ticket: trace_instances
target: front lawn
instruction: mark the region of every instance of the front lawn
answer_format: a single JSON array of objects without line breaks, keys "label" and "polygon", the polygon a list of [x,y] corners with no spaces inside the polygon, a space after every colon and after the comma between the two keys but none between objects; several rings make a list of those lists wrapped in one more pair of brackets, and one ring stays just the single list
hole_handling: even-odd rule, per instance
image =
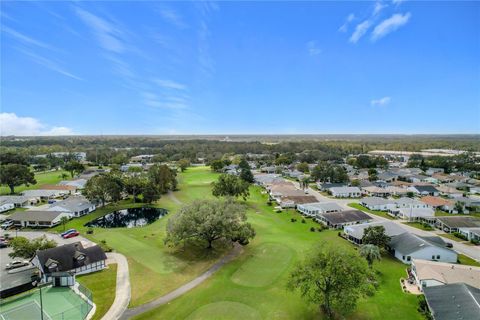
[{"label": "front lawn", "polygon": [[[39,189],[40,186],[47,184],[56,184],[63,180],[62,175],[64,173],[68,175],[68,179],[70,179],[70,175],[67,171],[61,170],[57,170],[59,171],[54,171],[35,173],[35,178],[37,182],[35,185],[31,185],[27,186],[23,185],[15,187],[15,193],[17,194],[25,190]],[[0,186],[0,195],[6,195],[10,194],[10,189],[6,186]]]},{"label": "front lawn", "polygon": [[117,264],[110,264],[107,269],[97,272],[76,277],[76,280],[81,284],[86,287],[92,292],[93,300],[96,306],[96,311],[92,319],[94,320],[101,319],[103,316],[109,309],[115,299],[116,281],[116,276]]},{"label": "front lawn", "polygon": [[480,267],[480,262],[478,262],[475,260],[467,256],[462,254],[458,254],[458,262],[461,264],[465,265],[469,265],[473,266]]},{"label": "front lawn", "polygon": [[414,227],[421,230],[430,231],[434,230],[434,228],[427,224],[425,224],[418,222],[404,222],[404,224]]},{"label": "front lawn", "polygon": [[[258,236],[245,247],[242,255],[222,268],[212,277],[193,290],[169,303],[138,316],[134,319],[293,319],[315,319],[320,317],[318,306],[307,304],[298,294],[286,290],[286,283],[290,270],[318,243],[325,242],[334,246],[357,250],[352,244],[338,236],[338,230],[331,230],[311,232],[310,227],[318,227],[318,224],[309,219],[302,223],[302,216],[293,210],[276,213],[271,206],[266,205],[267,197],[261,194],[261,188],[252,187],[248,214],[250,220]],[[375,262],[374,267],[379,273],[380,287],[374,296],[361,300],[356,311],[348,318],[353,319],[391,319],[393,314],[398,319],[423,319],[417,311],[417,296],[403,293],[399,280],[405,276],[405,265],[386,255],[381,262]],[[291,218],[296,218],[297,222],[291,222]]]},{"label": "front lawn", "polygon": [[355,209],[356,209],[372,214],[383,217],[388,219],[393,220],[394,218],[383,211],[371,210],[357,203],[350,203],[347,205]]}]

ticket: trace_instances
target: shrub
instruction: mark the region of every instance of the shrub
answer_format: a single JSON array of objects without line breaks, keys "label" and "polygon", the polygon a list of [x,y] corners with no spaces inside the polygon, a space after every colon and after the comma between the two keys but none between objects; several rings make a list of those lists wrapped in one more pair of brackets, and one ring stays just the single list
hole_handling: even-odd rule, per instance
[{"label": "shrub", "polygon": [[319,227],[317,228],[318,232],[322,232],[323,230],[323,228]]},{"label": "shrub", "polygon": [[92,228],[88,228],[86,233],[89,234],[93,234],[94,233],[94,229]]},{"label": "shrub", "polygon": [[473,239],[473,238],[469,241],[473,244],[476,245],[480,245],[480,241],[476,239]]},{"label": "shrub", "polygon": [[467,241],[468,239],[466,236],[458,232],[454,232],[453,235],[456,237]]},{"label": "shrub", "polygon": [[291,222],[296,222],[298,220],[295,218],[291,218]]},{"label": "shrub", "polygon": [[277,213],[281,213],[283,211],[281,209],[277,209],[276,212]]},{"label": "shrub", "polygon": [[267,203],[268,206],[272,206],[272,202],[269,200]]},{"label": "shrub", "polygon": [[102,249],[103,251],[108,252],[112,252],[113,250],[113,248],[108,245],[107,244],[106,240],[101,240],[99,245]]},{"label": "shrub", "polygon": [[304,219],[301,220],[302,223],[306,223],[306,220]]},{"label": "shrub", "polygon": [[313,227],[311,227],[310,230],[311,232],[315,232],[315,228]]}]

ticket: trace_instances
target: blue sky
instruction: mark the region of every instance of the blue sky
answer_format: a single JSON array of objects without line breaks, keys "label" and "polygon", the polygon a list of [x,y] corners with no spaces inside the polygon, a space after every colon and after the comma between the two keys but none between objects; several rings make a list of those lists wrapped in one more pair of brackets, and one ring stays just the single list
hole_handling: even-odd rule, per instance
[{"label": "blue sky", "polygon": [[108,2],[1,2],[1,133],[21,135],[90,134],[187,134],[360,133],[480,133],[480,2],[460,2],[398,1],[307,2]]}]

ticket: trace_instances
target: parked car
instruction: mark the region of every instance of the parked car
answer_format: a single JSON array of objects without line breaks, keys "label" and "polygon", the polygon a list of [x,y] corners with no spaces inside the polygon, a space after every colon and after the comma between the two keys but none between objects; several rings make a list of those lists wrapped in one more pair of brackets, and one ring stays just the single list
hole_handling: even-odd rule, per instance
[{"label": "parked car", "polygon": [[76,232],[73,232],[69,233],[62,237],[65,239],[67,239],[75,237],[79,235],[81,233],[74,231]]},{"label": "parked car", "polygon": [[1,241],[0,239],[0,249],[5,248],[9,247],[8,246],[8,243],[5,241]]},{"label": "parked car", "polygon": [[447,242],[446,245],[447,248],[453,248],[453,244],[449,242]]},{"label": "parked car", "polygon": [[13,261],[7,264],[5,268],[6,270],[10,270],[26,266],[30,265],[30,262],[26,260],[15,260],[17,261]]},{"label": "parked car", "polygon": [[4,230],[6,230],[13,226],[14,222],[14,221],[9,219],[7,220],[1,224],[1,228]]},{"label": "parked car", "polygon": [[66,236],[67,234],[77,232],[77,230],[75,229],[70,229],[60,234],[62,237]]}]

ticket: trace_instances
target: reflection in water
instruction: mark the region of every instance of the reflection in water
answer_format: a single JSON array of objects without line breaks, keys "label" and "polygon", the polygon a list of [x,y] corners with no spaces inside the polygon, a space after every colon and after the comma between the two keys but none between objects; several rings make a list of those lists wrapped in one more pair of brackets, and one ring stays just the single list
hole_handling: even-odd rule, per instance
[{"label": "reflection in water", "polygon": [[146,225],[154,222],[168,213],[167,209],[146,207],[142,207],[140,208],[132,208],[115,211],[91,221],[85,224],[85,226],[90,227],[116,228],[120,227],[124,227],[128,228],[145,226]]}]

